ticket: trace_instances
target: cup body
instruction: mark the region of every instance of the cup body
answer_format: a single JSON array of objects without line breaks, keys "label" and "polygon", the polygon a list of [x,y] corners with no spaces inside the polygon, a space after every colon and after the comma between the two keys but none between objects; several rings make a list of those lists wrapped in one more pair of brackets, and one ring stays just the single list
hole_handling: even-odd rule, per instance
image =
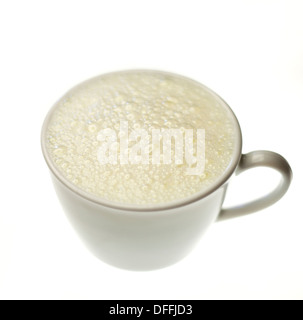
[{"label": "cup body", "polygon": [[151,270],[165,267],[176,263],[188,254],[203,235],[206,230],[218,218],[224,198],[227,182],[206,197],[186,205],[162,211],[126,211],[101,205],[88,200],[69,189],[52,174],[54,186],[67,216],[70,222],[87,247],[96,257],[109,264],[120,268],[132,270]]},{"label": "cup body", "polygon": [[[177,200],[171,203],[161,204],[150,207],[140,207],[124,204],[115,204],[87,193],[79,189],[65,178],[51,159],[46,146],[47,132],[48,125],[57,104],[51,109],[45,120],[42,130],[42,148],[45,159],[50,169],[56,191],[69,220],[90,251],[104,262],[117,267],[133,270],[150,270],[165,267],[177,262],[186,256],[203,235],[206,230],[219,216],[227,187],[228,181],[235,172],[241,158],[242,144],[241,130],[237,118],[224,100],[211,90],[203,85],[199,84],[216,97],[217,101],[229,111],[235,127],[236,135],[235,147],[232,159],[228,168],[215,184],[209,187],[206,191],[202,191],[185,199]],[[173,75],[179,77],[183,76]]]}]

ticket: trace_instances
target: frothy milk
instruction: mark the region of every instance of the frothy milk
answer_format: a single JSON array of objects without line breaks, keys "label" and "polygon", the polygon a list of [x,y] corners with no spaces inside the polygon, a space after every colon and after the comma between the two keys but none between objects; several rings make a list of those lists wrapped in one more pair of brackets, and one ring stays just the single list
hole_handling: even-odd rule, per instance
[{"label": "frothy milk", "polygon": [[[217,181],[230,164],[235,146],[235,128],[231,112],[227,109],[222,100],[212,93],[208,89],[192,80],[176,75],[154,71],[123,71],[104,75],[85,82],[68,92],[57,104],[47,129],[47,148],[53,162],[64,177],[76,186],[86,192],[103,199],[122,204],[148,205],[164,203],[182,199],[207,189]],[[117,132],[117,140],[115,144],[118,160],[121,148],[119,141],[121,123],[127,123],[129,132],[141,130],[145,130],[150,137],[154,130],[177,129],[184,132],[190,128],[194,133],[203,128],[205,135],[205,166],[200,174],[188,174],[188,166],[193,167],[197,164],[184,161],[154,164],[152,160],[152,151],[155,146],[151,143],[149,150],[150,161],[143,163],[107,163],[100,161],[100,133],[109,130]],[[193,140],[193,155],[197,157],[197,140]],[[176,151],[174,138],[172,140],[172,160]],[[135,141],[127,146],[131,148]]]}]

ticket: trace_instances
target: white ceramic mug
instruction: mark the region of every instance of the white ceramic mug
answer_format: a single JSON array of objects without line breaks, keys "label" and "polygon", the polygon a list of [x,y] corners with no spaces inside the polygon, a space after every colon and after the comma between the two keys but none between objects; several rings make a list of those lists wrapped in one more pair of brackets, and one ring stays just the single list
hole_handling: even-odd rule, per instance
[{"label": "white ceramic mug", "polygon": [[[55,188],[69,220],[88,248],[101,260],[116,267],[133,270],[150,270],[165,267],[175,263],[185,257],[192,249],[204,233],[213,222],[241,216],[267,207],[278,201],[286,192],[291,182],[292,172],[288,163],[281,155],[268,151],[256,151],[242,155],[242,139],[241,130],[237,120],[231,109],[219,96],[212,92],[217,98],[221,99],[232,115],[237,134],[234,155],[230,165],[226,171],[209,190],[186,199],[143,209],[135,206],[113,204],[92,195],[87,194],[69,182],[60,172],[52,162],[46,148],[46,136],[48,125],[56,105],[49,113],[44,123],[42,131],[42,148],[45,159],[51,171]],[[234,174],[238,174],[248,169],[261,166],[273,168],[281,173],[281,180],[278,186],[272,192],[257,200],[228,209],[221,209],[224,199],[229,180]]]}]

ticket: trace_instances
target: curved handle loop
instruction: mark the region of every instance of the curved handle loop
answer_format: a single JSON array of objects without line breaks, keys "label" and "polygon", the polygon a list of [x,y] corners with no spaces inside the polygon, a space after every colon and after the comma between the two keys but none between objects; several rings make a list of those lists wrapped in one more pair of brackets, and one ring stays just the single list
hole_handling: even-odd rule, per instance
[{"label": "curved handle loop", "polygon": [[218,218],[218,221],[222,221],[228,219],[249,214],[254,212],[265,208],[270,206],[282,198],[287,191],[290,185],[292,178],[292,171],[290,166],[286,160],[280,155],[276,153],[268,151],[255,151],[247,154],[242,155],[239,165],[236,171],[236,175],[237,175],[249,169],[256,167],[269,167],[276,170],[281,173],[282,176],[279,184],[273,191],[266,195],[256,200],[243,204],[230,208],[223,208]]}]

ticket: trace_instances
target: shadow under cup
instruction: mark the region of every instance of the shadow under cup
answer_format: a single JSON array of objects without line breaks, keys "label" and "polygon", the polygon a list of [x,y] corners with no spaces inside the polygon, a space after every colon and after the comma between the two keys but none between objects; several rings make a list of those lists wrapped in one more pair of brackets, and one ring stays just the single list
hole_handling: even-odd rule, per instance
[{"label": "shadow under cup", "polygon": [[[49,112],[44,123],[42,131],[42,148],[45,159],[49,167],[57,194],[67,216],[76,231],[89,250],[97,257],[108,264],[121,268],[132,270],[151,270],[165,267],[174,264],[186,256],[194,247],[211,224],[217,220],[231,218],[265,208],[280,199],[288,189],[292,175],[291,170],[286,160],[278,154],[267,151],[256,151],[246,155],[241,155],[242,143],[242,137],[240,127],[234,114],[227,104],[216,94],[206,87],[204,88],[220,99],[230,114],[235,127],[236,137],[234,152],[229,166],[213,185],[202,192],[194,194],[184,199],[162,204],[150,205],[128,205],[105,200],[84,191],[66,179],[53,162],[47,149],[46,143],[48,126],[56,106]],[[221,210],[227,188],[228,182],[232,175],[257,166],[266,166],[278,170],[282,176],[280,185],[268,195],[262,198],[234,208]]]}]

